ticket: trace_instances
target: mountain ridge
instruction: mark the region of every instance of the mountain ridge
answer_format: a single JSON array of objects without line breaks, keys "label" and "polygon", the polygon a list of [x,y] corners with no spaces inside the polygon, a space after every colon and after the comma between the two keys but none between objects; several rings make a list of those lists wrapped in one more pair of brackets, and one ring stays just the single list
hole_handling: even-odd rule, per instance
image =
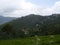
[{"label": "mountain ridge", "polygon": [[24,37],[22,38],[27,37],[29,37],[37,35],[41,36],[42,35],[53,35],[57,34],[55,35],[60,34],[60,14],[58,15],[57,13],[57,16],[52,15],[48,16],[45,16],[33,15],[34,14],[30,15],[18,18],[11,21],[0,26],[0,39],[6,39],[15,38]]},{"label": "mountain ridge", "polygon": [[4,23],[12,21],[13,20],[17,18],[13,17],[8,17],[0,16],[0,25],[4,24]]}]

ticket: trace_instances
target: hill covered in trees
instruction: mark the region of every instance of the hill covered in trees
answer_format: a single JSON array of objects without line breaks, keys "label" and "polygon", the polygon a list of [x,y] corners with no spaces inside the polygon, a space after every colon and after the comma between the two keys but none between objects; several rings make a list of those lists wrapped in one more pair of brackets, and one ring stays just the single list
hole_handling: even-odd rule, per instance
[{"label": "hill covered in trees", "polygon": [[3,38],[3,39],[6,38],[4,39],[13,38],[24,37],[28,37],[36,35],[48,35],[55,34],[53,35],[58,34],[60,34],[60,14],[53,14],[49,16],[43,16],[32,14],[30,14],[30,15],[19,18],[17,18],[17,19],[5,24],[1,25],[0,28],[0,39]]}]

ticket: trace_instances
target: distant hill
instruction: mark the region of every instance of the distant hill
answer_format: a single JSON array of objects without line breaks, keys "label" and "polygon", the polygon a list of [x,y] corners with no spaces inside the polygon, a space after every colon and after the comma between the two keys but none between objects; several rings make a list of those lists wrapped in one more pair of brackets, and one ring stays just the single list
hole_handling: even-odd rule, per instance
[{"label": "distant hill", "polygon": [[15,19],[15,17],[6,17],[0,16],[0,25],[10,21]]},{"label": "distant hill", "polygon": [[60,22],[60,14],[53,14],[49,16],[43,16],[31,14],[30,15],[19,18],[17,18],[17,19],[10,22],[10,24],[12,24],[16,29],[25,28],[31,28],[36,26],[36,24],[39,24],[41,26],[47,24],[55,23]]},{"label": "distant hill", "polygon": [[60,14],[53,14],[49,16],[43,16],[32,14],[30,14],[30,15],[18,18],[14,20],[4,24],[0,26],[0,37],[4,39],[5,38],[12,38],[23,37],[27,37],[37,35],[50,35],[54,34],[52,35],[59,34],[60,34]]}]

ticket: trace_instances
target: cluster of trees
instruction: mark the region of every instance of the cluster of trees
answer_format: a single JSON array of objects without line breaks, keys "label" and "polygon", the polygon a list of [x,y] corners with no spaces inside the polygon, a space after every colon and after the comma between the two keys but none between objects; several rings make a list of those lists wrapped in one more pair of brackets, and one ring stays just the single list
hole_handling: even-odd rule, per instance
[{"label": "cluster of trees", "polygon": [[14,27],[12,25],[8,24],[5,25],[1,28],[0,33],[0,39],[5,39],[16,38],[20,38],[29,37],[37,35],[41,36],[39,35],[49,35],[54,34],[52,35],[59,34],[60,34],[60,24],[58,24],[54,23],[56,24],[43,25],[42,27],[36,26],[38,27],[29,28],[25,28],[18,30],[14,30]]},{"label": "cluster of trees", "polygon": [[37,35],[48,35],[55,34],[53,35],[57,34],[60,34],[60,19],[59,21],[60,17],[58,16],[59,17],[54,16],[50,16],[46,17],[47,16],[44,17],[37,15],[38,16],[34,15],[30,15],[25,17],[19,18],[18,19],[11,22],[5,24],[1,26],[0,27],[0,39],[5,39],[16,38],[20,38],[29,37]]}]

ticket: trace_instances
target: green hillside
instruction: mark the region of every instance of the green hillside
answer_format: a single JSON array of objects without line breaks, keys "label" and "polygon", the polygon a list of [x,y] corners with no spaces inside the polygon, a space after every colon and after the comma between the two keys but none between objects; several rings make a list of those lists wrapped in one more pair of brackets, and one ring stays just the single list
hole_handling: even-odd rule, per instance
[{"label": "green hillside", "polygon": [[0,39],[6,39],[17,38],[21,37],[19,38],[31,37],[37,35],[39,36],[44,35],[53,35],[60,34],[60,14],[53,14],[49,16],[43,16],[32,14],[30,14],[30,15],[18,18],[17,19],[5,24],[1,25],[0,28]]}]

